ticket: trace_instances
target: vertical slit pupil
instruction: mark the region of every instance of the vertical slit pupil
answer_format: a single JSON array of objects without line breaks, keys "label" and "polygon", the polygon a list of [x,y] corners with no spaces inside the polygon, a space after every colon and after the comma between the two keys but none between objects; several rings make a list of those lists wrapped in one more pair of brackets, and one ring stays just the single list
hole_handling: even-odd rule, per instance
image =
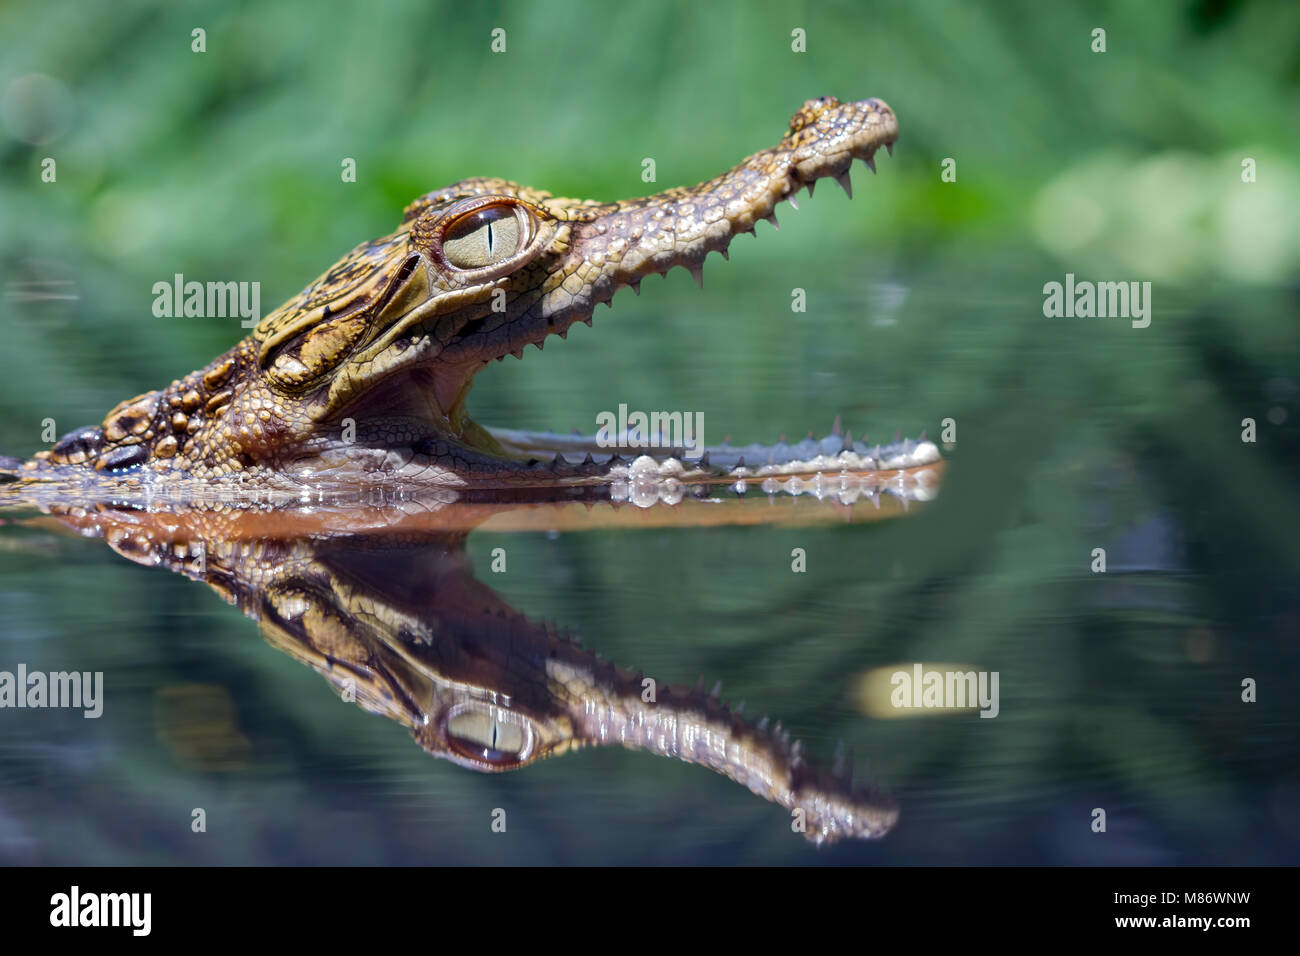
[{"label": "vertical slit pupil", "polygon": [[466,215],[448,227],[441,242],[441,250],[446,261],[454,267],[468,269],[489,266],[518,253],[526,242],[527,234],[516,213],[512,209],[497,206]]}]

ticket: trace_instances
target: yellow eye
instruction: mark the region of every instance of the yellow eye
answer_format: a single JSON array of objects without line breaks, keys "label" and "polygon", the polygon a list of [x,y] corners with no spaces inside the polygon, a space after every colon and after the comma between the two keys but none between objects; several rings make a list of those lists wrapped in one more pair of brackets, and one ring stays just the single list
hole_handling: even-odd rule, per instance
[{"label": "yellow eye", "polygon": [[454,751],[478,763],[506,767],[518,764],[530,756],[534,740],[531,725],[527,718],[500,707],[472,704],[458,708],[447,717],[445,728],[448,742]]},{"label": "yellow eye", "polygon": [[464,216],[449,227],[443,236],[441,246],[444,257],[449,264],[460,269],[476,269],[495,265],[515,255],[527,241],[526,230],[515,207],[498,205],[484,208]]}]

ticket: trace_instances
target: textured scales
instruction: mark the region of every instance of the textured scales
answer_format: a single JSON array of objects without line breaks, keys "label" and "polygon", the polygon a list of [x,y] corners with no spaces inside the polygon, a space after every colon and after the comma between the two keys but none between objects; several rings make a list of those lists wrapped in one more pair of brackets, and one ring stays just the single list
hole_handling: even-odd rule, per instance
[{"label": "textured scales", "polygon": [[163,486],[188,478],[255,488],[311,483],[389,480],[509,489],[524,485],[622,481],[637,477],[680,481],[916,468],[939,460],[931,442],[897,444],[884,449],[834,437],[839,449],[817,447],[815,458],[799,458],[794,446],[753,446],[746,457],[725,445],[690,463],[669,453],[627,460],[597,447],[594,440],[491,431],[474,423],[465,412],[465,397],[475,371],[582,321],[590,323],[594,307],[647,276],[681,265],[699,277],[705,257],[767,217],[775,224],[775,205],[827,176],[848,187],[848,168],[855,157],[873,165],[874,152],[897,138],[895,114],[879,99],[848,103],[826,97],[804,103],[781,141],[706,183],[612,204],[561,198],[503,180],[474,177],[428,194],[410,204],[397,231],[353,250],[301,293],[262,320],[252,335],[208,366],[162,389],[132,398],[113,409],[100,426],[79,429],[25,463],[0,459],[0,470],[22,478],[68,480],[69,468]]}]

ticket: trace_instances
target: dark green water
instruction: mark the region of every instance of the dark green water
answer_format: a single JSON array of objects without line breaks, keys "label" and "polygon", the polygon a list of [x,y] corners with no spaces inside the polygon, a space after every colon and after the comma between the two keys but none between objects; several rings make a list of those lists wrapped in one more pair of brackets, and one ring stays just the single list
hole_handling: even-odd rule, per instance
[{"label": "dark green water", "polygon": [[[512,406],[580,408],[590,393],[705,410],[706,422],[819,422],[842,410],[848,422],[899,419],[912,431],[952,416],[959,436],[940,497],[902,520],[807,529],[707,528],[470,535],[477,575],[527,616],[559,621],[606,658],[681,683],[722,678],[726,697],[781,720],[821,758],[842,738],[903,806],[900,826],[882,842],[815,850],[789,831],[787,814],[704,770],[643,754],[588,750],[501,776],[482,776],[426,756],[400,727],[340,702],[317,675],[263,643],[255,625],[200,584],[123,561],[101,542],[9,526],[2,534],[3,661],[36,669],[103,670],[107,688],[103,718],[53,711],[4,711],[0,849],[10,862],[825,862],[1294,863],[1297,846],[1297,613],[1293,426],[1261,424],[1261,442],[1242,444],[1237,416],[1278,406],[1294,414],[1294,399],[1262,390],[1286,365],[1254,364],[1213,309],[1157,311],[1149,330],[1048,320],[978,284],[910,285],[895,324],[873,322],[872,278],[822,280],[838,305],[828,320],[760,330],[724,363],[711,359],[704,320],[684,316],[734,306],[750,317],[763,311],[742,260],[719,293],[672,282],[620,307],[569,346],[484,374],[478,406],[485,420],[530,419]],[[1001,673],[1001,714],[991,721],[963,715],[880,721],[854,707],[855,677],[872,668],[913,660],[958,662]],[[671,329],[682,351],[656,390],[636,348]],[[193,714],[167,702],[192,683],[231,709]],[[1126,362],[1164,377],[1124,391]],[[589,366],[611,380],[576,393],[571,384]],[[757,394],[742,386],[762,374],[745,362],[768,365],[773,384]],[[510,553],[508,574],[490,572],[490,551],[500,545]],[[872,357],[908,353],[904,338],[937,343],[899,362]],[[207,810],[208,833],[189,833],[190,808]],[[862,343],[856,356],[824,343],[853,335]],[[1089,831],[1094,807],[1109,813],[1106,835]],[[508,810],[507,834],[489,830],[494,807]],[[1258,680],[1259,702],[1241,702],[1241,680]],[[790,572],[793,547],[808,552],[808,573]],[[1094,547],[1107,549],[1108,573],[1090,571]],[[995,274],[1006,287],[1034,288],[1010,271]],[[1160,387],[1180,401],[1141,404]],[[614,384],[619,376],[642,378],[644,392]],[[978,343],[1001,340],[994,360]]]}]

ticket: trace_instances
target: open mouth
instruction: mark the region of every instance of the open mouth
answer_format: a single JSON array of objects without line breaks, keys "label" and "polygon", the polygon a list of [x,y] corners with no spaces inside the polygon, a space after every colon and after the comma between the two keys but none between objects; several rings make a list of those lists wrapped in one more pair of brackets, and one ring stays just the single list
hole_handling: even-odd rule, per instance
[{"label": "open mouth", "polygon": [[891,151],[899,130],[891,109],[878,99],[845,104],[829,97],[806,102],[777,146],[754,154],[718,178],[639,199],[605,203],[559,199],[500,180],[467,180],[416,203],[408,213],[410,246],[375,312],[381,331],[354,354],[354,362],[329,387],[334,416],[383,418],[379,443],[410,438],[417,447],[457,447],[487,470],[548,468],[548,478],[610,478],[624,465],[688,478],[753,477],[821,470],[862,471],[912,467],[939,459],[937,448],[927,442],[872,447],[835,428],[823,439],[768,446],[702,448],[671,440],[627,441],[628,436],[562,435],[480,427],[466,415],[466,397],[474,375],[489,362],[522,355],[529,344],[541,350],[549,336],[565,337],[575,321],[592,325],[594,309],[628,286],[636,292],[645,277],[683,267],[702,285],[703,266],[710,252],[724,256],[736,235],[753,232],[760,218],[778,228],[776,205],[787,201],[797,210],[797,193],[831,177],[851,196],[850,167],[856,158],[875,171],[874,155],[882,145]]}]

